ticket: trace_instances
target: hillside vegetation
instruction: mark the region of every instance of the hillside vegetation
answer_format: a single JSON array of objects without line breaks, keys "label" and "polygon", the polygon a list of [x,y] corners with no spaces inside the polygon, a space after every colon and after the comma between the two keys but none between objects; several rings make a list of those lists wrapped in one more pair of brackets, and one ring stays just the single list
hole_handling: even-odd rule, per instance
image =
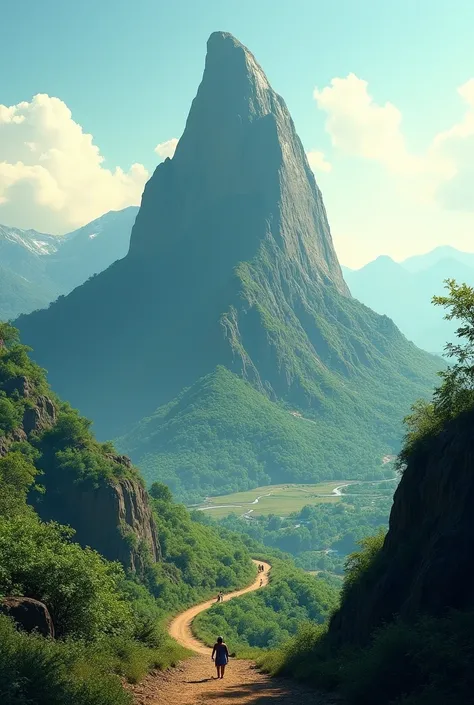
[{"label": "hillside vegetation", "polygon": [[236,600],[215,605],[212,609],[201,613],[193,623],[193,631],[209,646],[213,646],[217,634],[225,634],[225,638],[230,650],[240,656],[249,656],[252,649],[265,649],[278,647],[296,634],[302,623],[310,621],[322,624],[337,605],[337,592],[323,580],[315,578],[294,567],[290,561],[272,557],[272,570],[270,576],[270,583],[265,589],[243,596]]},{"label": "hillside vegetation", "polygon": [[[200,380],[171,403],[159,409],[150,417],[142,421],[127,434],[115,441],[120,450],[134,457],[148,483],[157,479],[169,485],[175,495],[182,501],[198,500],[204,496],[244,490],[262,485],[283,482],[314,482],[322,479],[377,477],[381,467],[381,459],[376,463],[374,447],[372,464],[367,454],[372,442],[369,434],[365,434],[351,456],[347,456],[343,429],[333,429],[325,419],[309,420],[292,415],[289,409],[272,402],[248,383],[220,365],[216,371]],[[323,430],[331,431],[331,444],[324,444],[319,441]]]},{"label": "hillside vegetation", "polygon": [[[236,534],[223,530],[219,532],[194,522],[184,508],[174,504],[167,487],[154,484],[150,504],[159,538],[159,560],[155,560],[147,546],[135,546],[137,535],[125,532],[124,538],[142,559],[135,570],[107,560],[96,551],[75,543],[75,529],[39,518],[34,508],[54,514],[59,508],[61,494],[56,491],[58,481],[64,492],[75,493],[86,503],[81,512],[89,513],[87,487],[97,491],[104,487],[140,482],[135,468],[119,462],[110,444],[99,444],[90,433],[88,422],[50,393],[43,371],[28,359],[28,349],[19,342],[16,330],[6,324],[0,324],[0,598],[11,595],[27,595],[45,603],[53,619],[56,641],[17,631],[9,618],[0,615],[0,691],[4,705],[126,705],[131,699],[121,685],[120,676],[136,682],[152,667],[167,667],[183,654],[164,632],[165,616],[217,591],[241,587],[250,582],[255,572],[246,547]],[[109,519],[105,514],[95,539],[117,527],[106,525]]]}]

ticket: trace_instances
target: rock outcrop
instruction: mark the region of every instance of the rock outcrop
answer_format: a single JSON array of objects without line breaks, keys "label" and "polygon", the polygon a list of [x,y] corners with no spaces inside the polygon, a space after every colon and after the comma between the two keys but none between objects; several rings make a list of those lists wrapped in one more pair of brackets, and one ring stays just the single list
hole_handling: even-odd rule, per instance
[{"label": "rock outcrop", "polygon": [[[33,440],[39,445],[47,460],[42,470],[42,482],[46,488],[45,496],[35,496],[37,509],[42,518],[73,526],[76,532],[75,540],[97,550],[106,558],[119,561],[127,568],[140,571],[146,558],[156,561],[161,559],[161,550],[148,497],[138,473],[134,469],[128,456],[105,452],[105,457],[118,468],[113,478],[101,477],[96,482],[82,481],[69,472],[53,474],[55,447],[42,447],[41,433],[53,428],[57,421],[58,415],[55,404],[50,397],[36,392],[34,383],[25,376],[19,376],[5,381],[0,388],[6,395],[29,400],[24,409],[22,423],[7,435],[0,437],[0,457],[6,455],[14,442]],[[97,446],[95,450],[99,455],[104,452]]]},{"label": "rock outcrop", "polygon": [[37,399],[34,407],[25,409],[23,417],[23,430],[28,435],[34,432],[38,432],[44,430],[53,426],[56,420],[56,409],[54,404],[50,398],[44,395],[40,395]]},{"label": "rock outcrop", "polygon": [[409,461],[395,494],[388,532],[380,555],[366,575],[363,583],[349,590],[340,609],[332,619],[329,635],[337,644],[366,643],[374,630],[398,616],[410,622],[424,614],[439,616],[451,609],[466,609],[474,607],[474,523],[472,519],[474,496],[474,438],[472,432],[474,421],[474,411],[463,415],[452,422],[438,435],[428,439],[416,449]]},{"label": "rock outcrop", "polygon": [[[43,500],[35,506],[43,520],[53,520],[70,525],[76,530],[75,538],[81,545],[92,547],[107,559],[120,561],[127,569],[139,571],[143,568],[143,563],[147,558],[155,562],[161,560],[161,548],[147,493],[137,473],[135,477],[119,477],[108,480],[104,479],[98,483],[61,481],[54,487],[48,487]],[[123,463],[126,456],[120,456]]]},{"label": "rock outcrop", "polygon": [[55,633],[53,621],[48,609],[44,603],[32,598],[20,596],[10,596],[0,600],[0,613],[4,614],[12,618],[21,629],[29,633],[36,631],[44,637],[54,638]]},{"label": "rock outcrop", "polygon": [[6,454],[11,446],[12,442],[19,442],[27,440],[32,433],[37,433],[52,427],[55,423],[57,417],[55,404],[47,395],[38,395],[35,391],[35,387],[27,377],[22,375],[17,377],[13,377],[6,380],[0,385],[0,390],[8,396],[16,396],[29,401],[29,404],[25,406],[21,423],[18,427],[14,429],[6,436],[0,436],[0,457]]}]

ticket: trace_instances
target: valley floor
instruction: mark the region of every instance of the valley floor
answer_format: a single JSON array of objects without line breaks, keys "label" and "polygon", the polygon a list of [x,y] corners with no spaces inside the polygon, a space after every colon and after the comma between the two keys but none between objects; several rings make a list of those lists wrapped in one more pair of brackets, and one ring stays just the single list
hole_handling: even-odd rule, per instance
[{"label": "valley floor", "polygon": [[[332,705],[336,701],[325,695],[319,695],[313,690],[289,680],[273,678],[259,672],[253,661],[231,659],[223,680],[216,680],[215,675],[215,667],[211,659],[211,650],[196,639],[192,634],[191,625],[193,619],[201,612],[210,608],[214,603],[214,599],[188,610],[177,617],[170,623],[169,632],[179,643],[194,652],[194,656],[168,671],[151,674],[142,682],[132,687],[136,705],[299,705],[303,702],[310,702],[316,705]],[[226,596],[226,600],[260,588],[261,578],[264,586],[268,583],[269,564],[265,564],[265,574],[259,574],[253,584],[245,589]],[[232,653],[232,644],[228,648]]]}]

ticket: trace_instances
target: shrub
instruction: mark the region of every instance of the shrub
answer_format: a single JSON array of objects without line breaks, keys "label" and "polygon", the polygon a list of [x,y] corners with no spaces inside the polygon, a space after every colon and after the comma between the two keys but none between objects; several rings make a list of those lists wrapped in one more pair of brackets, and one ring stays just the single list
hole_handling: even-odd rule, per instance
[{"label": "shrub", "polygon": [[101,660],[82,643],[64,643],[51,641],[35,635],[27,635],[17,631],[8,618],[0,616],[0,694],[2,705],[130,705],[132,699],[123,688],[118,677],[107,673],[107,660]]},{"label": "shrub", "polygon": [[45,602],[50,609],[58,636],[69,635],[90,640],[94,639],[105,633],[119,633],[125,630],[132,631],[132,610],[118,590],[124,576],[123,569],[117,564],[107,562],[98,553],[70,542],[73,531],[52,523],[46,524],[39,521],[37,517],[32,514],[8,520],[0,517],[0,594],[21,594],[34,597]]}]

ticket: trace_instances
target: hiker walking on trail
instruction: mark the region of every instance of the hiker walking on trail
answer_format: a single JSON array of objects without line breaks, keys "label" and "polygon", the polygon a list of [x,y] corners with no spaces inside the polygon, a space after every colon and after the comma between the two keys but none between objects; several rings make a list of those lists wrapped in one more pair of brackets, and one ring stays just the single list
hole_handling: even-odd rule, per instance
[{"label": "hiker walking on trail", "polygon": [[219,636],[213,648],[211,659],[216,662],[215,663],[217,671],[217,679],[223,679],[224,677],[225,668],[228,662],[229,657],[229,653],[226,645],[223,640],[222,636]]}]

